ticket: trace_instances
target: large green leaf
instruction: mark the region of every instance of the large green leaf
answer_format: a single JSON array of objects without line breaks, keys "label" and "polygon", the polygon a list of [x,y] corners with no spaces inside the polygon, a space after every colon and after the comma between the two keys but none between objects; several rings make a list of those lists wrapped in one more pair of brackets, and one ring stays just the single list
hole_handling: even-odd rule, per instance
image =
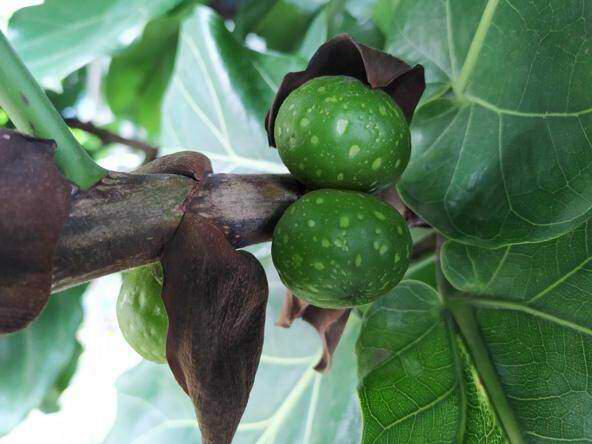
[{"label": "large green leaf", "polygon": [[455,443],[503,442],[503,436],[491,404],[463,342],[457,335],[450,316],[443,308],[442,300],[433,288],[419,281],[405,280],[388,295],[375,302],[365,313],[357,348],[360,382],[359,392],[364,420],[363,443]]},{"label": "large green leaf", "polygon": [[264,38],[268,48],[275,50],[287,52],[297,48],[313,18],[315,13],[329,0],[248,0],[242,2],[236,18],[236,27],[235,32],[237,36],[242,38],[249,32],[253,32]]},{"label": "large green leaf", "polygon": [[36,78],[46,85],[53,85],[71,73],[99,56],[108,55],[123,45],[129,36],[139,32],[150,19],[163,13],[177,5],[182,0],[111,0],[91,1],[69,0],[47,0],[42,5],[24,8],[16,12],[10,21],[9,36],[17,51]]},{"label": "large green leaf", "polygon": [[160,109],[165,90],[168,85],[174,65],[181,17],[176,15],[160,17],[150,22],[145,28],[141,38],[120,53],[113,57],[105,81],[105,92],[107,101],[113,113],[122,118],[131,120],[148,130],[149,134],[155,134],[159,131],[161,116]]},{"label": "large green leaf", "polygon": [[[320,344],[313,330],[302,322],[297,322],[289,331],[273,326],[281,307],[284,291],[268,260],[264,260],[270,280],[271,297],[267,317],[264,351],[247,410],[233,442],[237,444],[253,443],[310,444],[325,444],[331,442],[358,444],[361,426],[358,403],[355,393],[356,375],[353,347],[359,330],[360,321],[354,317],[350,320],[334,359],[334,366],[328,374],[323,376],[312,369],[320,354]],[[200,442],[193,406],[188,398],[176,384],[168,367],[145,362],[121,376],[118,385],[118,411],[115,425],[104,444],[119,444],[125,442],[160,444],[166,442],[194,444]]]},{"label": "large green leaf", "polygon": [[445,244],[442,255],[443,270],[450,283],[467,294],[453,297],[453,301],[472,307],[475,316],[474,337],[482,336],[482,346],[494,366],[501,385],[501,390],[509,403],[525,440],[532,442],[586,442],[592,440],[592,394],[589,389],[592,379],[589,362],[592,356],[592,280],[592,249],[591,224],[587,223],[557,239],[537,244],[517,245],[497,250],[489,250],[452,243]]},{"label": "large green leaf", "polygon": [[285,172],[276,150],[269,148],[263,124],[265,114],[285,73],[304,68],[305,62],[301,57],[259,53],[247,48],[237,40],[226,28],[223,20],[207,7],[198,7],[195,12],[182,26],[176,64],[170,86],[163,105],[162,142],[165,152],[187,149],[199,151],[209,156],[214,162],[215,170],[236,171]]},{"label": "large green leaf", "polygon": [[37,320],[23,331],[0,337],[0,436],[6,434],[20,422],[31,410],[41,407],[48,411],[55,411],[57,407],[57,400],[62,391],[66,388],[75,369],[80,350],[80,345],[75,336],[82,320],[81,297],[87,286],[81,286],[52,296],[47,306]]},{"label": "large green leaf", "polygon": [[452,0],[427,3],[414,0],[402,0],[393,3],[397,10],[390,15],[390,26],[381,21],[381,27],[388,30],[388,51],[412,62],[421,62],[427,67],[427,81],[446,85],[447,89],[422,106],[414,118],[412,160],[400,183],[401,195],[408,205],[443,233],[462,242],[491,247],[550,239],[573,229],[592,214],[592,89],[588,88],[592,81],[592,10],[580,0],[542,0],[534,2],[526,0]]},{"label": "large green leaf", "polygon": [[356,41],[369,46],[377,48],[382,48],[384,41],[384,36],[372,20],[364,11],[363,6],[369,9],[376,0],[352,1],[347,2],[343,0],[332,0],[318,12],[307,31],[298,52],[308,59],[312,57],[320,45],[321,45],[331,38],[339,34],[346,33],[352,36]]}]

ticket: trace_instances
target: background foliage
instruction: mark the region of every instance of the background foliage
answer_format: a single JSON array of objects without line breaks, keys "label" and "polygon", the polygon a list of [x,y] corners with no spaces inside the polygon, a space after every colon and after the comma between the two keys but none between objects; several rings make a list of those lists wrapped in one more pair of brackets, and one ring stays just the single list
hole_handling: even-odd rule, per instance
[{"label": "background foliage", "polygon": [[[412,0],[283,0],[202,2],[175,0],[79,2],[71,0],[47,0],[45,4],[17,11],[10,23],[11,40],[37,78],[53,90],[51,98],[65,116],[89,117],[109,129],[149,141],[166,153],[189,148],[209,155],[217,172],[285,172],[275,151],[268,149],[262,119],[285,72],[302,69],[319,44],[342,31],[365,43],[426,67],[428,87],[412,126],[413,158],[398,188],[403,201],[447,239],[440,255],[423,257],[412,265],[406,281],[378,302],[352,316],[330,372],[323,377],[312,370],[321,346],[310,328],[298,322],[289,330],[274,328],[284,291],[272,267],[267,244],[253,249],[266,268],[271,290],[264,353],[248,408],[235,441],[241,443],[354,443],[361,442],[585,442],[592,439],[591,338],[589,222],[592,208],[592,9],[584,0],[454,0],[429,2]],[[79,305],[63,301],[80,297],[81,289],[74,294],[57,297],[32,329],[0,340],[0,433],[8,433],[32,408],[54,409],[56,396],[67,384],[78,355],[75,336],[81,317]],[[198,435],[191,405],[173,382],[167,368],[143,362],[120,377],[117,419],[105,443],[197,442]],[[101,143],[85,132],[76,132],[93,156],[106,162],[124,158],[121,146]],[[44,362],[51,362],[43,376],[28,384],[11,383],[19,376],[33,374]],[[14,355],[25,343],[37,349]],[[6,405],[19,406],[19,410],[2,411]]]}]

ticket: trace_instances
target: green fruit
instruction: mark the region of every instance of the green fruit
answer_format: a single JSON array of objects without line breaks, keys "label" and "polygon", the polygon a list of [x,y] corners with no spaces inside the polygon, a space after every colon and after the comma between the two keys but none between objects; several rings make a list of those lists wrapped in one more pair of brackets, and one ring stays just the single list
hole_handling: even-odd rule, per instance
[{"label": "green fruit", "polygon": [[161,297],[162,285],[162,268],[160,263],[139,268],[123,273],[123,281],[116,307],[119,326],[125,339],[134,350],[144,358],[150,361],[161,363],[166,362],[166,342],[168,326],[168,317]]},{"label": "green fruit", "polygon": [[275,141],[282,160],[295,178],[311,187],[349,189],[370,192],[394,184],[407,166],[410,155],[410,134],[405,116],[392,99],[380,89],[372,89],[357,79],[343,76],[316,77],[292,92],[281,105],[274,126]]},{"label": "green fruit", "polygon": [[325,189],[308,193],[289,207],[278,223],[273,234],[272,253],[273,261],[283,283],[299,297],[317,306],[331,308],[348,307],[370,303],[393,288],[402,278],[409,266],[409,254],[412,242],[409,231],[403,218],[395,209],[376,198],[359,192]]}]

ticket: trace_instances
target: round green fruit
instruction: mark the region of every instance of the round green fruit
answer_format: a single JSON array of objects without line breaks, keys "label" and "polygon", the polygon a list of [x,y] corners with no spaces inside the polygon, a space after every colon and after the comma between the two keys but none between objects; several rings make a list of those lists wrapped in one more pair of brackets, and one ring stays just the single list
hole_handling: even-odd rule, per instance
[{"label": "round green fruit", "polygon": [[118,323],[124,337],[131,347],[144,358],[150,361],[161,363],[166,362],[166,342],[168,326],[168,318],[161,295],[162,287],[162,268],[160,263],[139,268],[123,273],[122,284],[116,307]]},{"label": "round green fruit", "polygon": [[407,166],[410,155],[410,132],[404,115],[392,99],[383,90],[371,88],[355,78],[343,76],[330,76],[314,78],[292,92],[281,105],[274,126],[274,137],[281,158],[294,177],[311,188],[337,188],[371,192],[395,183]]},{"label": "round green fruit", "polygon": [[324,189],[310,192],[290,206],[278,222],[273,235],[272,250],[273,261],[282,281],[298,297],[317,306],[331,308],[350,307],[369,303],[390,290],[400,281],[408,268],[411,243],[410,233],[402,216],[393,208],[375,197],[360,192]]}]

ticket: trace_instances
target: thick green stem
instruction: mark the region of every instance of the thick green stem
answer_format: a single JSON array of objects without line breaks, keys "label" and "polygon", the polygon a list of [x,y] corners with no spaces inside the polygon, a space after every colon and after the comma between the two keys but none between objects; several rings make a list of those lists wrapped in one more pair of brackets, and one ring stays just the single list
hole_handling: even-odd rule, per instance
[{"label": "thick green stem", "polygon": [[20,131],[37,137],[55,140],[57,145],[55,160],[63,175],[69,180],[82,189],[87,189],[102,178],[106,174],[106,170],[97,165],[77,141],[43,90],[35,80],[13,49],[2,32],[0,32],[0,106],[5,110],[12,121]]}]

